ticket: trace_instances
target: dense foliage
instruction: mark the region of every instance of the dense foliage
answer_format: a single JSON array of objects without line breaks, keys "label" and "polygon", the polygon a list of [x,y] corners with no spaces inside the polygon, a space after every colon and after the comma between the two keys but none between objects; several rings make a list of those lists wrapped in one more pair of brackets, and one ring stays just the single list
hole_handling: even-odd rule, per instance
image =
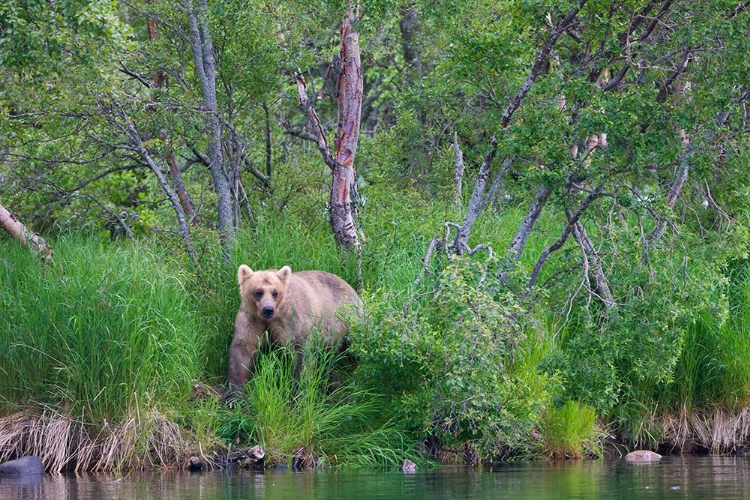
[{"label": "dense foliage", "polygon": [[[153,448],[155,421],[163,433],[207,444],[260,441],[285,461],[298,445],[313,449],[318,462],[394,463],[415,448],[445,460],[488,460],[526,455],[581,456],[599,453],[603,428],[634,446],[674,445],[728,451],[749,439],[750,361],[748,250],[750,215],[747,5],[734,0],[398,1],[345,2],[160,0],[35,2],[12,0],[0,4],[0,204],[52,241],[56,257],[42,264],[0,235],[0,341],[9,348],[0,369],[0,459],[25,448],[23,433],[8,432],[19,413],[67,417],[92,437],[126,436],[129,423],[144,421],[138,455],[99,462],[101,468],[167,460]],[[238,411],[218,407],[214,397],[224,382],[228,341],[239,300],[233,275],[240,262],[260,268],[325,269],[361,286],[367,314],[352,334],[350,351],[357,367],[344,369],[345,384],[332,394],[313,384],[310,403],[271,372],[285,372],[285,354],[267,354]],[[349,6],[356,10],[364,84],[353,206],[362,247],[357,256],[336,245],[331,235],[331,166],[321,158],[319,129],[333,145],[340,99],[340,24]],[[335,434],[302,431],[327,415],[352,417],[359,447]],[[281,426],[257,404],[265,396],[296,425]],[[299,106],[301,76],[320,121],[320,129]],[[211,387],[209,400],[196,399],[195,387]],[[366,441],[367,430],[381,441]]]}]

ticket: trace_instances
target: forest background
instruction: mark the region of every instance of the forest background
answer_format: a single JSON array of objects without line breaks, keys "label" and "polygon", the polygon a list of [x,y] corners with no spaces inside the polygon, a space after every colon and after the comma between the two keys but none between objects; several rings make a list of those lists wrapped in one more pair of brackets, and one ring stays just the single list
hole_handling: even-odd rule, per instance
[{"label": "forest background", "polygon": [[[397,464],[404,459],[476,462],[538,457],[600,456],[605,441],[640,448],[727,453],[747,447],[750,433],[750,326],[748,125],[748,2],[679,0],[325,1],[9,0],[0,4],[0,222],[21,241],[0,236],[0,460],[27,453],[41,455],[48,469],[110,470],[155,465],[182,465],[218,450],[262,444],[275,464],[302,458],[305,465]],[[336,273],[358,287],[366,305],[365,319],[352,333],[346,360],[311,347],[300,382],[293,382],[290,353],[282,349],[266,353],[236,407],[219,405],[234,315],[239,305],[235,274],[240,263],[263,268],[321,269]],[[327,387],[331,370],[342,379],[337,389]]]}]

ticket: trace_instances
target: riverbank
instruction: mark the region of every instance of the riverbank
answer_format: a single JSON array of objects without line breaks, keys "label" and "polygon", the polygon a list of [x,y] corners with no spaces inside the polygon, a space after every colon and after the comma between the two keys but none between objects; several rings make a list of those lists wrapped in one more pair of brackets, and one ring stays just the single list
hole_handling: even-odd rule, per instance
[{"label": "riverbank", "polygon": [[[261,446],[238,440],[228,444],[216,438],[201,440],[194,429],[184,428],[164,415],[153,412],[131,419],[119,426],[109,426],[107,434],[93,435],[82,422],[48,410],[38,413],[29,410],[0,418],[0,463],[23,456],[34,455],[41,457],[47,472],[104,472],[158,469],[198,470],[259,470],[283,468],[304,469],[335,466],[356,467],[374,466],[394,468],[405,459],[415,460],[420,464],[469,466],[474,467],[500,466],[508,460],[480,459],[467,443],[463,448],[451,448],[435,443],[431,446],[413,444],[412,449],[394,447],[395,441],[368,449],[369,459],[354,463],[351,448],[348,463],[331,454],[330,446],[313,441],[306,446],[294,445],[285,452],[270,442],[270,454]],[[669,415],[654,422],[644,422],[644,426],[661,424],[662,441],[652,442],[650,448],[665,456],[750,456],[750,434],[747,423],[750,411],[744,410],[735,415],[717,409],[713,413],[703,412],[683,413],[678,420]],[[588,460],[622,458],[633,449],[649,449],[644,443],[629,442],[621,432],[602,436],[586,456],[557,456],[553,461],[576,459]],[[520,456],[504,458],[547,459],[542,435],[537,434],[536,454],[529,448]],[[349,436],[353,440],[360,440],[360,454],[368,444],[364,436]]]},{"label": "riverbank", "polygon": [[[722,454],[744,449],[748,442],[749,335],[750,285],[744,262],[733,263],[724,280],[708,291],[717,294],[712,309],[725,300],[728,315],[723,319],[701,310],[689,310],[691,321],[672,321],[675,330],[663,335],[633,325],[646,303],[636,303],[619,318],[595,319],[594,310],[582,307],[561,317],[552,309],[553,296],[524,299],[523,295],[500,291],[482,277],[497,272],[497,259],[456,259],[414,285],[419,266],[409,265],[422,242],[409,249],[378,250],[387,260],[370,259],[364,268],[366,319],[352,331],[344,383],[338,392],[329,393],[327,371],[311,373],[311,382],[295,387],[291,366],[280,349],[266,353],[237,408],[222,407],[217,401],[226,377],[226,356],[239,299],[232,270],[240,262],[257,262],[260,269],[287,262],[294,268],[330,269],[346,279],[353,278],[332,247],[288,222],[258,229],[277,253],[252,245],[250,236],[237,247],[258,249],[235,257],[229,267],[196,276],[172,256],[154,251],[160,241],[118,244],[95,238],[62,237],[55,241],[55,261],[43,264],[11,241],[0,241],[0,298],[7,313],[0,316],[0,341],[9,348],[0,361],[0,460],[28,454],[41,455],[48,470],[104,471],[187,466],[191,457],[206,458],[261,444],[269,456],[269,463],[290,464],[298,449],[306,448],[306,466],[396,466],[406,458],[455,463],[600,456],[610,435],[618,435],[626,447]],[[666,259],[663,273],[672,272]]]}]

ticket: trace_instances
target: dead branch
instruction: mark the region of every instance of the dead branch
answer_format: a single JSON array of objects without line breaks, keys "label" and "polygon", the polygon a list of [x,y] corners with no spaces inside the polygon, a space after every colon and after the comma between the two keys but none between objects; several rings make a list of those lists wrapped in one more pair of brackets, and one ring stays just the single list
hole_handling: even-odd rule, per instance
[{"label": "dead branch", "polygon": [[454,181],[453,185],[454,193],[454,202],[457,206],[461,206],[463,202],[462,193],[462,186],[465,167],[463,153],[459,145],[457,132],[454,132],[453,144],[454,164]]},{"label": "dead branch", "polygon": [[527,287],[528,291],[532,289],[538,279],[541,269],[549,255],[562,247],[573,230],[580,217],[592,202],[600,196],[598,191],[591,192],[582,203],[578,210],[570,217],[568,223],[562,232],[561,236],[552,244],[542,251],[532,271]]}]

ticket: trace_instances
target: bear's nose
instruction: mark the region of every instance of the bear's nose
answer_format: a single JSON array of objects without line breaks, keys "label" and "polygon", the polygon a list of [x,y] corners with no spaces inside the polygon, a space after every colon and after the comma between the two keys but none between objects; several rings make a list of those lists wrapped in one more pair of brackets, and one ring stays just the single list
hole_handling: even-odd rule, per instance
[{"label": "bear's nose", "polygon": [[273,317],[274,313],[274,308],[271,306],[267,306],[263,307],[261,312],[263,317],[266,319],[270,319]]}]

